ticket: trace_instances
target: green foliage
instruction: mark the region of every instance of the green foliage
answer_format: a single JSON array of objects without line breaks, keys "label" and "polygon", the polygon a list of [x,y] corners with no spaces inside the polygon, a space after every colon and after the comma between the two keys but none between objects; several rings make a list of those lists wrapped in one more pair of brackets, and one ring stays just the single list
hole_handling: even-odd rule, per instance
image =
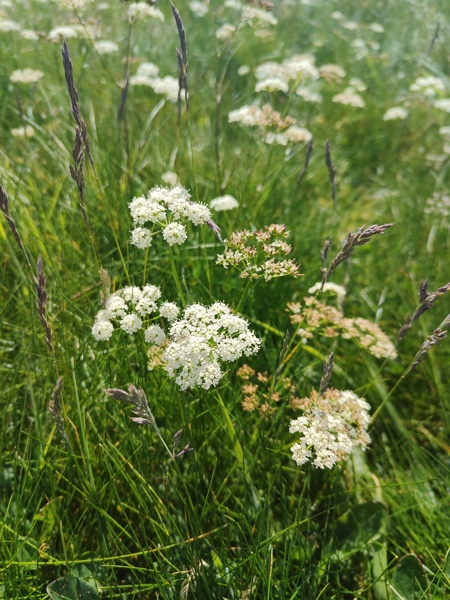
[{"label": "green foliage", "polygon": [[[0,598],[108,598],[320,600],[445,598],[449,594],[448,513],[449,445],[449,345],[437,329],[449,313],[449,293],[436,291],[449,282],[448,147],[448,113],[433,104],[450,96],[448,77],[449,6],[443,1],[276,2],[272,12],[278,25],[242,24],[229,40],[215,37],[220,26],[239,23],[241,11],[212,0],[204,17],[196,16],[189,2],[176,2],[186,33],[190,106],[171,100],[148,86],[132,84],[139,64],[150,61],[159,66],[159,76],[179,77],[175,48],[182,45],[169,3],[155,3],[165,16],[128,22],[126,2],[95,3],[70,11],[58,2],[23,0],[0,7],[0,184],[7,194],[7,210],[2,195],[0,304]],[[249,321],[249,327],[262,341],[258,354],[222,364],[225,374],[216,389],[181,389],[162,367],[149,368],[149,347],[141,330],[133,337],[118,329],[107,342],[94,339],[91,326],[107,295],[127,286],[159,285],[164,300],[179,304],[224,302]],[[239,208],[212,214],[224,240],[240,229],[258,231],[273,223],[285,224],[302,277],[243,280],[235,270],[215,264],[224,247],[209,227],[188,224],[186,244],[171,247],[157,234],[147,251],[130,244],[130,201],[164,182],[166,172],[174,173],[197,203],[230,193],[239,201]],[[330,470],[293,462],[290,449],[300,436],[289,433],[290,421],[302,415],[302,401],[323,385],[323,365],[334,352],[330,388],[352,391],[371,405],[370,445]],[[255,91],[257,66],[303,54],[313,55],[315,68],[337,64],[346,74],[289,81],[289,92]],[[289,117],[312,134],[314,146],[303,173],[308,143],[267,143],[286,127],[246,127],[227,119],[230,112],[250,104],[270,105],[280,122]],[[309,291],[340,252],[348,234],[373,224],[395,223],[389,230],[353,247],[328,278],[347,292]],[[76,28],[67,37],[81,118],[73,119],[61,57],[62,36],[49,32],[62,25]],[[433,96],[409,90],[418,77],[437,76],[444,86]],[[338,103],[333,99],[351,84],[364,100],[363,108]],[[35,84],[10,81],[13,70],[36,68],[44,74]],[[433,332],[443,338],[439,346],[427,348],[419,365],[407,372],[422,344]],[[382,117],[395,105],[408,110],[407,118],[387,121]],[[120,50],[101,55],[94,42],[113,40]],[[419,314],[401,341],[394,341],[408,314]],[[310,103],[295,92],[300,83],[322,100]],[[144,391],[146,402],[130,402],[129,383]],[[334,206],[329,174],[334,168],[337,194]],[[33,137],[16,136],[19,127],[32,127]],[[44,269],[36,288],[36,265],[40,255]],[[373,342],[383,340],[388,350],[377,355]],[[325,159],[325,141],[330,140],[332,167]],[[332,243],[324,262],[320,254],[329,237]],[[19,234],[32,268],[16,240]],[[79,194],[82,173],[85,196]]]}]

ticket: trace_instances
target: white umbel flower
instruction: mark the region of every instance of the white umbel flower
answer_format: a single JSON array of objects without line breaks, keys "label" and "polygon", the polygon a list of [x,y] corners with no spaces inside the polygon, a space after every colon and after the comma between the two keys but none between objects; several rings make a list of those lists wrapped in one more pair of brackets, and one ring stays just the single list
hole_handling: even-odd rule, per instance
[{"label": "white umbel flower", "polygon": [[208,307],[198,304],[194,304],[186,307],[182,318],[172,324],[169,334],[169,344],[164,354],[167,372],[172,376],[176,376],[176,382],[183,390],[193,388],[197,386],[207,389],[217,385],[223,376],[221,362],[233,361],[244,355],[248,356],[257,352],[261,341],[248,328],[247,322],[231,312],[230,308],[223,303],[218,302]]},{"label": "white umbel flower", "polygon": [[239,206],[239,202],[231,195],[228,194],[223,196],[218,197],[211,200],[209,204],[210,208],[218,212],[231,210]]},{"label": "white umbel flower", "polygon": [[163,230],[162,234],[164,239],[170,246],[176,245],[181,245],[187,238],[187,234],[185,226],[181,223],[173,222],[166,226]]}]

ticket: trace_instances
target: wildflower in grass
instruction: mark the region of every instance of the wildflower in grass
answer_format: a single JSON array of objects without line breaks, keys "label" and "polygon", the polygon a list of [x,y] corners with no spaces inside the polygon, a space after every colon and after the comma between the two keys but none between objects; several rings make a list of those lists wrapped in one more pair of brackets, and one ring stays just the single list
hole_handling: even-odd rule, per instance
[{"label": "wildflower in grass", "polygon": [[258,412],[261,418],[267,418],[273,415],[277,408],[277,406],[283,398],[296,398],[295,393],[295,388],[290,379],[284,378],[278,381],[276,390],[272,389],[272,378],[266,373],[257,372],[247,364],[239,368],[236,374],[238,379],[242,381],[241,388],[241,393],[243,397],[241,404],[243,410],[247,412]]},{"label": "wildflower in grass", "polygon": [[339,337],[352,340],[359,346],[365,349],[374,356],[380,358],[388,358],[393,360],[398,356],[394,345],[380,327],[368,319],[360,318],[346,318],[340,309],[322,303],[312,296],[304,298],[303,306],[299,303],[288,303],[287,308],[292,323],[299,326],[297,333],[305,344],[316,335],[330,338]]},{"label": "wildflower in grass", "polygon": [[368,28],[372,31],[376,33],[383,33],[385,32],[385,28],[380,24],[376,22],[372,22],[374,23],[369,24]]},{"label": "wildflower in grass", "polygon": [[39,40],[39,34],[33,30],[28,29],[24,29],[20,32],[20,36],[24,39],[32,41],[36,41]]},{"label": "wildflower in grass", "polygon": [[179,82],[177,78],[170,76],[166,76],[162,78],[158,77],[150,78],[150,87],[158,94],[165,95],[170,101],[176,102],[178,98],[179,86]]},{"label": "wildflower in grass", "polygon": [[295,55],[284,60],[282,64],[289,79],[299,82],[304,82],[319,79],[319,70],[314,64],[315,58],[310,55]]},{"label": "wildflower in grass", "polygon": [[223,211],[228,211],[238,207],[240,203],[232,196],[227,194],[227,195],[222,196],[212,199],[209,204],[210,208],[218,212]]},{"label": "wildflower in grass", "polygon": [[16,128],[11,129],[11,135],[15,137],[19,137],[30,138],[34,136],[34,128],[29,125],[25,125],[27,126],[23,126]]},{"label": "wildflower in grass", "polygon": [[261,80],[256,84],[255,89],[256,92],[267,91],[272,92],[277,91],[281,91],[288,94],[289,88],[289,84],[279,78],[266,78],[268,79]]},{"label": "wildflower in grass", "polygon": [[169,342],[164,354],[165,368],[170,376],[176,376],[176,382],[182,390],[191,389],[197,386],[206,389],[217,386],[224,373],[222,369],[222,363],[235,361],[243,355],[248,356],[257,353],[261,341],[249,329],[246,320],[234,314],[228,306],[221,302],[217,302],[208,307],[198,304],[189,305],[184,311],[182,317],[171,325],[169,332]]},{"label": "wildflower in grass", "polygon": [[[105,308],[99,311],[96,316],[94,325],[92,329],[92,333],[97,340],[107,340],[111,338],[114,330],[114,326],[113,321],[118,322],[120,328],[127,333],[131,335],[142,329],[146,322],[158,317],[158,309],[157,302],[161,296],[161,292],[159,287],[148,284],[141,288],[134,286],[128,286],[119,290],[108,297],[105,303]],[[146,339],[148,338],[150,334],[146,334]]]},{"label": "wildflower in grass", "polygon": [[430,98],[434,97],[445,90],[445,83],[441,78],[433,76],[426,76],[424,77],[418,77],[415,81],[410,87],[410,91],[416,92],[420,94]]},{"label": "wildflower in grass", "polygon": [[19,69],[12,72],[10,76],[10,81],[14,83],[35,83],[39,81],[44,75],[42,71],[29,68],[22,69],[24,70]]},{"label": "wildflower in grass", "polygon": [[175,320],[178,316],[180,308],[175,303],[171,302],[165,302],[161,304],[159,312],[161,316],[165,318],[169,321]]},{"label": "wildflower in grass", "polygon": [[319,67],[319,74],[321,78],[329,82],[335,82],[340,83],[346,76],[346,72],[343,68],[338,65],[332,64],[325,64]]},{"label": "wildflower in grass", "polygon": [[228,115],[228,120],[230,123],[237,122],[243,125],[252,127],[258,125],[260,121],[261,113],[261,108],[255,105],[245,105],[240,108],[236,110],[231,111]]},{"label": "wildflower in grass", "polygon": [[304,101],[312,103],[322,103],[322,95],[304,86],[300,86],[296,89],[295,93],[303,99]]},{"label": "wildflower in grass", "polygon": [[432,197],[428,198],[425,205],[424,209],[424,213],[436,216],[442,218],[443,220],[442,224],[446,224],[450,228],[450,222],[448,222],[448,217],[450,217],[450,194],[445,192],[435,192]]},{"label": "wildflower in grass", "polygon": [[95,50],[100,54],[111,54],[119,51],[119,46],[115,42],[107,40],[99,40],[95,41],[93,45]]},{"label": "wildflower in grass", "polygon": [[157,77],[159,73],[159,67],[153,63],[151,62],[142,62],[138,67],[136,74],[137,75],[148,77]]},{"label": "wildflower in grass", "polygon": [[349,89],[348,89],[343,92],[335,95],[331,98],[333,102],[351,106],[361,108],[365,108],[365,102],[362,97],[358,94]]},{"label": "wildflower in grass", "polygon": [[[162,229],[162,236],[169,245],[182,244],[187,238],[186,226],[180,221],[187,222],[189,221],[195,225],[208,224],[211,220],[210,210],[203,204],[190,201],[190,195],[186,189],[179,185],[171,188],[159,187],[153,188],[146,196],[136,197],[130,202],[129,207],[135,228],[132,232],[131,243],[142,249],[149,247],[157,231],[153,231],[156,225]],[[143,226],[152,223],[152,232]]]},{"label": "wildflower in grass", "polygon": [[48,40],[57,43],[63,39],[76,38],[78,37],[78,31],[75,27],[69,26],[61,26],[53,29],[49,32],[48,36]]},{"label": "wildflower in grass", "polygon": [[164,21],[164,14],[160,10],[155,7],[150,5],[145,2],[131,2],[128,6],[127,14],[129,22],[131,23],[141,19],[152,18],[162,21]]},{"label": "wildflower in grass", "polygon": [[60,4],[66,8],[79,10],[84,8],[93,0],[59,0]]},{"label": "wildflower in grass", "polygon": [[198,0],[193,0],[189,3],[189,7],[195,16],[200,17],[200,18],[204,16],[209,12],[209,8],[208,4],[202,1]]},{"label": "wildflower in grass", "polygon": [[178,183],[178,177],[176,173],[171,171],[168,171],[161,175],[161,177],[162,181],[167,184],[172,186],[176,186]]},{"label": "wildflower in grass", "polygon": [[408,116],[408,112],[405,108],[398,106],[394,106],[387,110],[383,117],[383,120],[385,121],[398,120],[396,119],[404,120]]},{"label": "wildflower in grass", "polygon": [[352,31],[356,30],[359,28],[359,24],[357,22],[353,21],[346,21],[341,25],[346,29]]},{"label": "wildflower in grass", "polygon": [[285,240],[289,235],[285,225],[271,224],[258,231],[245,230],[233,232],[229,238],[224,241],[225,247],[225,252],[217,257],[216,263],[227,269],[231,266],[237,268],[240,272],[240,278],[258,279],[262,277],[267,281],[276,278],[289,275],[295,277],[300,277],[299,266],[294,259],[283,258],[291,254],[292,248]]},{"label": "wildflower in grass", "polygon": [[237,73],[241,76],[245,76],[250,73],[250,66],[248,65],[242,65],[237,69]]},{"label": "wildflower in grass", "polygon": [[255,75],[257,80],[260,81],[268,79],[279,79],[286,82],[289,80],[288,73],[286,67],[282,64],[272,61],[267,61],[257,66],[255,70]]},{"label": "wildflower in grass", "polygon": [[450,126],[444,126],[439,128],[439,134],[445,138],[450,138]]},{"label": "wildflower in grass", "polygon": [[443,98],[445,99],[436,100],[433,104],[434,107],[445,112],[450,113],[450,98]]},{"label": "wildflower in grass", "polygon": [[290,127],[284,131],[274,134],[268,134],[265,138],[265,142],[270,144],[275,143],[284,146],[300,143],[307,143],[312,139],[312,135],[310,131],[305,128],[299,127],[294,125]]},{"label": "wildflower in grass", "polygon": [[226,23],[217,29],[215,33],[215,37],[220,41],[224,41],[225,42],[231,39],[235,33],[237,29],[234,25]]},{"label": "wildflower in grass", "polygon": [[257,27],[264,27],[278,24],[278,20],[275,18],[271,12],[246,4],[242,7],[241,20],[243,22],[249,23],[251,25]]},{"label": "wildflower in grass", "polygon": [[331,469],[335,464],[346,460],[358,448],[365,450],[370,442],[370,437],[367,431],[370,419],[369,412],[370,406],[364,399],[360,398],[352,391],[341,391],[329,388],[320,396],[314,389],[309,397],[297,401],[296,405],[302,412],[302,416],[291,421],[289,429],[290,433],[301,433],[300,441],[291,447],[292,457],[299,466],[311,460],[313,465],[321,469],[326,468]]},{"label": "wildflower in grass", "polygon": [[0,32],[8,32],[19,31],[21,30],[21,26],[17,23],[13,21],[8,19],[0,18]]}]

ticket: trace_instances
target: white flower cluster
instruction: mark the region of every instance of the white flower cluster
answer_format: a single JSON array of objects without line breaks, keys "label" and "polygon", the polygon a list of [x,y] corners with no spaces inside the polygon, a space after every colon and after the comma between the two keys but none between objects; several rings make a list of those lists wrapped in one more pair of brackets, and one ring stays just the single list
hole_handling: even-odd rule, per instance
[{"label": "white flower cluster", "polygon": [[[174,303],[166,302],[162,303],[159,308],[159,316],[157,302],[161,296],[161,291],[159,287],[152,285],[145,285],[142,289],[135,286],[127,286],[108,297],[105,308],[97,313],[92,330],[95,339],[105,341],[110,339],[114,330],[113,321],[119,321],[119,328],[131,335],[142,329],[145,323],[160,316],[164,317],[170,321],[174,320],[178,315],[179,309]],[[164,331],[159,325],[151,324],[145,330],[145,342],[160,345],[166,338]]]},{"label": "white flower cluster", "polygon": [[370,419],[369,413],[370,405],[351,391],[343,391],[328,389],[321,396],[314,390],[309,398],[302,399],[300,407],[303,411],[303,415],[291,421],[289,429],[291,433],[301,433],[300,441],[291,447],[293,458],[299,466],[311,459],[313,464],[319,468],[331,468],[337,463],[345,460],[359,447],[364,450],[370,442],[367,430]]},{"label": "white flower cluster", "polygon": [[423,95],[427,97],[434,97],[440,93],[445,92],[445,85],[444,81],[440,78],[435,76],[423,76],[417,78],[414,83],[409,87],[410,91],[416,92]]},{"label": "white flower cluster", "polygon": [[[195,225],[202,225],[211,220],[211,211],[203,204],[190,201],[190,195],[186,189],[178,185],[173,187],[154,187],[147,195],[134,198],[129,204],[134,227],[131,236],[131,243],[141,249],[145,249],[151,246],[155,226],[161,226],[163,239],[170,245],[181,244],[187,239],[186,226],[180,221],[189,221]],[[144,225],[152,223],[152,232]]]},{"label": "white flower cluster", "polygon": [[257,353],[261,341],[248,328],[248,323],[244,319],[233,314],[228,306],[221,302],[217,302],[208,307],[198,304],[192,304],[185,309],[183,316],[172,324],[169,334],[169,343],[164,354],[165,367],[170,376],[176,375],[176,383],[184,390],[197,386],[206,389],[217,385],[224,374],[221,367],[221,362],[235,361],[243,355],[248,356]]},{"label": "white flower cluster", "polygon": [[131,86],[146,86],[151,88],[155,93],[166,96],[166,98],[174,102],[178,100],[179,84],[178,79],[172,76],[158,77],[159,71],[159,67],[151,62],[145,62],[140,64],[135,75],[131,76],[129,82]]},{"label": "white flower cluster", "polygon": [[159,9],[154,7],[150,5],[145,2],[133,2],[128,5],[128,9],[127,13],[129,22],[132,22],[149,17],[162,21],[164,21],[164,15]]},{"label": "white flower cluster", "polygon": [[275,18],[271,12],[246,4],[242,7],[241,20],[242,22],[246,22],[252,25],[252,26],[261,27],[269,26],[278,24],[278,20]]},{"label": "white flower cluster", "polygon": [[356,93],[353,88],[349,87],[341,93],[337,94],[332,97],[333,102],[355,107],[360,108],[365,108],[365,102],[360,94]]},{"label": "white flower cluster", "polygon": [[232,196],[228,194],[223,196],[217,197],[211,200],[209,204],[210,208],[218,212],[223,211],[228,211],[238,207],[240,203]]},{"label": "white flower cluster", "polygon": [[408,110],[400,106],[396,106],[389,108],[385,113],[382,120],[386,121],[397,120],[397,119],[401,120],[405,120],[407,118],[408,114]]},{"label": "white flower cluster", "polygon": [[35,83],[39,81],[44,75],[43,71],[26,68],[22,70],[19,69],[12,72],[10,76],[10,81],[14,83]]}]

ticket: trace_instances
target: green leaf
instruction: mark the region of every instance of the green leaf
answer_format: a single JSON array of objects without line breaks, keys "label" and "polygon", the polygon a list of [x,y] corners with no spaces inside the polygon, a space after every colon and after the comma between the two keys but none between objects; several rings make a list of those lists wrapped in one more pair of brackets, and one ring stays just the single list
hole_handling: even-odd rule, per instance
[{"label": "green leaf", "polygon": [[63,577],[54,581],[47,586],[47,592],[52,600],[96,600],[100,598],[95,588],[79,577]]},{"label": "green leaf", "polygon": [[368,544],[378,539],[384,533],[387,522],[387,514],[386,507],[383,503],[371,501],[355,505],[339,518],[336,534],[339,542],[339,546],[342,550],[349,551],[353,551],[362,549]]},{"label": "green leaf", "polygon": [[391,588],[399,599],[404,600],[421,600],[427,598],[425,591],[428,586],[427,578],[421,563],[415,554],[409,554],[401,558],[397,566],[394,570],[391,579]]}]

